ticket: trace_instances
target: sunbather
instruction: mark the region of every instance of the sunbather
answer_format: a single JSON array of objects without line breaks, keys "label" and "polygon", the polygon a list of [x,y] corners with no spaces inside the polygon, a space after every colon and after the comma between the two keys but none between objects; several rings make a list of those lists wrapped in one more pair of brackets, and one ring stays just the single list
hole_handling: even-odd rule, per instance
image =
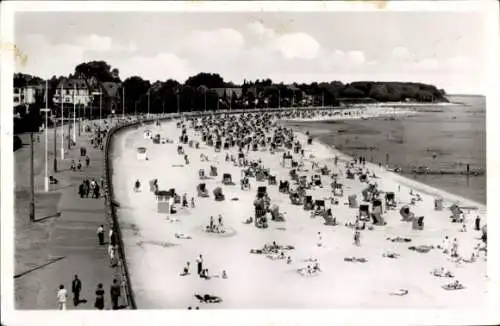
[{"label": "sunbather", "polygon": [[392,295],[403,296],[408,294],[408,290],[404,289],[399,289],[399,290],[391,292],[390,291],[390,295]]},{"label": "sunbather", "polygon": [[442,287],[446,290],[460,290],[466,288],[457,280],[454,281],[454,282],[447,284],[443,285]]}]

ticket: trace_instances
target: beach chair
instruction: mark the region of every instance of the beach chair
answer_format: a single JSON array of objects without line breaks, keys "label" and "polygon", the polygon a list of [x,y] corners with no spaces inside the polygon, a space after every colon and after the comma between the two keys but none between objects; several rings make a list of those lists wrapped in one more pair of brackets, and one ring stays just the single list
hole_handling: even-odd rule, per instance
[{"label": "beach chair", "polygon": [[214,150],[216,151],[214,152],[219,152],[221,151],[222,143],[220,140],[217,140],[215,144]]},{"label": "beach chair", "polygon": [[326,210],[325,201],[323,200],[315,200],[314,205],[314,215],[318,216],[325,216],[326,214]]},{"label": "beach chair", "polygon": [[354,179],[355,177],[354,173],[349,169],[346,172],[346,178],[349,179]]},{"label": "beach chair", "polygon": [[218,174],[217,167],[215,166],[210,166],[210,175],[211,177],[215,177],[219,175]]},{"label": "beach chair", "polygon": [[324,213],[323,217],[325,221],[324,225],[334,226],[338,224],[336,220],[333,216],[331,209],[327,209],[325,215]]},{"label": "beach chair", "polygon": [[326,176],[328,176],[330,172],[330,170],[326,167],[328,166],[323,166],[325,167],[322,167],[320,171],[321,171],[321,175]]},{"label": "beach chair", "polygon": [[287,181],[282,181],[280,180],[279,188],[279,192],[282,193],[288,193],[289,191],[289,182]]},{"label": "beach chair", "polygon": [[304,201],[303,209],[307,211],[312,210],[314,205],[313,203],[312,196],[305,196]]},{"label": "beach chair", "polygon": [[370,212],[369,205],[363,204],[364,205],[359,205],[359,216],[361,220],[369,221],[370,217]]},{"label": "beach chair", "polygon": [[313,184],[316,186],[322,186],[321,177],[322,176],[317,175],[313,175],[312,180]]},{"label": "beach chair", "polygon": [[356,195],[352,195],[348,196],[349,209],[350,208],[358,208],[357,197]]},{"label": "beach chair", "polygon": [[343,190],[343,184],[338,183],[334,182],[333,185],[333,195],[338,197],[342,197],[344,193]]},{"label": "beach chair", "polygon": [[259,186],[257,189],[257,198],[262,198],[266,196],[267,196],[267,187],[263,186]]},{"label": "beach chair", "polygon": [[385,195],[385,199],[386,207],[388,207],[393,208],[397,206],[396,203],[395,199],[395,195],[394,192],[387,192]]},{"label": "beach chair", "polygon": [[271,215],[271,219],[274,221],[279,222],[285,221],[284,215],[283,214],[279,212],[279,206],[277,205],[273,205],[270,210]]},{"label": "beach chair", "polygon": [[216,187],[213,191],[213,193],[215,201],[224,201],[225,199],[225,195],[223,193],[222,188],[218,187]]},{"label": "beach chair", "polygon": [[157,211],[158,213],[162,213],[169,214],[170,212],[169,200],[170,196],[170,192],[168,191],[161,190],[156,192]]},{"label": "beach chair", "polygon": [[206,184],[204,183],[199,183],[197,187],[197,192],[199,197],[209,197],[209,196],[208,192],[206,188]]},{"label": "beach chair", "polygon": [[234,183],[232,182],[232,178],[231,174],[227,173],[224,173],[223,176],[222,183],[225,185],[233,185]]},{"label": "beach chair", "polygon": [[277,184],[276,177],[277,176],[269,176],[268,179],[268,185],[275,185]]},{"label": "beach chair", "polygon": [[206,179],[205,172],[205,170],[203,169],[199,169],[199,178],[202,180]]},{"label": "beach chair", "polygon": [[298,180],[299,186],[305,189],[309,189],[310,187],[310,185],[307,180],[307,176],[301,176]]},{"label": "beach chair", "polygon": [[298,193],[294,192],[292,192],[289,197],[291,202],[291,204],[296,205],[302,205],[302,201],[301,198]]},{"label": "beach chair", "polygon": [[413,219],[412,225],[412,229],[415,230],[423,230],[424,228],[424,224],[423,219],[424,221],[424,216],[420,216],[420,217]]},{"label": "beach chair", "polygon": [[434,209],[437,211],[441,211],[443,208],[443,199],[441,198],[436,198],[434,201]]},{"label": "beach chair", "polygon": [[400,210],[400,214],[402,217],[402,221],[410,221],[413,219],[413,215],[410,210],[410,208],[408,205],[404,205]]}]

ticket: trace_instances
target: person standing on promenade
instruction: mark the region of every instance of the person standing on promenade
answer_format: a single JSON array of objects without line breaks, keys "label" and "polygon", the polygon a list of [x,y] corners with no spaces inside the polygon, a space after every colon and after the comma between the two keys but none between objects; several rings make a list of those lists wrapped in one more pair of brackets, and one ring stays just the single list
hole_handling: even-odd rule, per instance
[{"label": "person standing on promenade", "polygon": [[104,296],[105,290],[104,292],[102,283],[99,283],[95,292],[96,296],[94,307],[99,310],[103,310],[104,308]]},{"label": "person standing on promenade", "polygon": [[57,293],[58,309],[61,310],[66,310],[66,304],[67,296],[67,291],[64,287],[64,285],[60,285]]},{"label": "person standing on promenade", "polygon": [[86,167],[88,168],[90,164],[90,159],[87,155],[85,158]]},{"label": "person standing on promenade", "polygon": [[475,229],[476,231],[480,231],[480,219],[479,215],[477,215],[475,221]]},{"label": "person standing on promenade", "polygon": [[79,276],[75,274],[74,279],[72,282],[72,286],[73,300],[74,306],[77,306],[80,302],[80,294],[82,286],[81,280],[77,277]]},{"label": "person standing on promenade", "polygon": [[104,245],[104,227],[101,223],[101,226],[100,224],[97,230],[97,234],[99,242],[100,245]]},{"label": "person standing on promenade", "polygon": [[118,309],[118,300],[121,294],[120,292],[121,292],[120,286],[115,278],[114,280],[113,278],[113,283],[110,287],[110,292],[112,304],[112,309],[114,310]]}]

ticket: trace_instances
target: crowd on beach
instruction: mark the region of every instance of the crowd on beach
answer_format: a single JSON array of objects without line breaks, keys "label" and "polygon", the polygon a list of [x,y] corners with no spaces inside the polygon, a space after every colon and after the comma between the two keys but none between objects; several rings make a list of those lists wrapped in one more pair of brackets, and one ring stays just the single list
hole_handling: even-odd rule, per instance
[{"label": "crowd on beach", "polygon": [[[236,155],[225,153],[225,162],[241,168],[241,191],[256,191],[255,214],[243,223],[264,229],[269,227],[269,221],[278,221],[276,212],[264,187],[251,187],[251,179],[255,178],[256,182],[268,182],[269,187],[276,184],[275,176],[261,160],[251,159],[249,153],[265,149],[271,152],[283,151],[282,166],[290,169],[290,179],[280,181],[280,192],[289,197],[292,203],[297,199],[297,205],[310,212],[312,217],[320,216],[325,219],[325,225],[352,228],[352,246],[362,247],[363,235],[375,229],[384,229],[386,224],[384,214],[407,206],[417,211],[421,201],[429,201],[410,187],[409,194],[403,192],[399,184],[396,189],[386,189],[378,184],[379,179],[377,167],[383,170],[382,163],[369,164],[363,156],[345,159],[335,156],[334,163],[317,161],[313,155],[306,156],[306,149],[313,139],[306,134],[307,142],[302,142],[292,130],[279,125],[275,122],[282,117],[278,114],[259,113],[236,116],[220,116],[190,117],[183,119],[178,123],[181,133],[177,147],[177,154],[184,159],[187,166],[190,159],[181,146],[189,144],[191,148],[206,151],[206,147],[212,147],[215,152],[236,148]],[[422,254],[438,248],[447,257],[456,263],[475,263],[482,256],[486,259],[486,235],[481,224],[479,213],[474,220],[473,230],[481,234],[481,241],[473,245],[471,258],[464,256],[462,247],[470,244],[460,244],[457,237],[442,234],[443,238],[442,242],[408,247]],[[323,271],[318,260],[314,258],[301,259],[292,255],[293,246],[282,246],[273,241],[272,245],[266,243],[262,249],[250,249],[251,253],[263,255],[273,260],[282,261],[294,266],[296,262],[307,262],[304,266],[294,269],[302,276],[319,276]],[[175,207],[178,202],[183,208],[195,208],[194,196],[189,199],[185,191],[181,197],[174,191],[168,197],[168,218],[172,218],[176,212]],[[336,192],[345,181],[367,185],[362,194],[362,202]],[[196,272],[199,278],[209,280],[215,277],[227,279],[227,273],[224,269],[221,274],[211,275],[205,265],[203,255],[196,257]],[[204,232],[216,234],[226,232],[222,216],[212,215],[203,227]],[[410,213],[402,213],[401,223],[410,222],[413,230],[424,230],[423,217]],[[328,188],[328,180],[332,181],[331,187],[332,197],[328,199],[315,200],[306,194],[312,189]],[[466,209],[459,209],[456,221],[460,227],[460,232],[470,232]],[[210,177],[217,176],[218,159],[211,160],[205,152],[199,154],[201,161],[211,162]],[[353,209],[351,217],[341,216],[345,224],[337,222],[338,205],[346,205]],[[437,277],[454,277],[453,272],[444,267],[437,267],[430,272]],[[218,296],[207,295],[194,295],[201,302],[207,303],[218,302]],[[465,287],[456,279],[453,283],[442,285],[445,290],[458,290]],[[346,263],[368,263],[367,257],[344,257]],[[409,242],[419,238],[416,232],[414,239],[398,236],[386,239],[394,242]],[[386,259],[398,259],[402,254],[387,250],[381,254]],[[324,233],[318,231],[316,244],[318,248],[325,248]],[[223,190],[219,186],[214,191],[214,200],[224,200]],[[181,276],[191,275],[191,264],[188,260],[182,269]],[[187,129],[194,129],[195,137],[199,137],[199,141],[188,142]],[[160,190],[157,180],[151,180],[153,186],[151,192],[157,194]],[[390,294],[401,296],[409,294],[408,289],[400,289]],[[135,192],[141,192],[141,180],[137,180],[133,187]],[[199,197],[208,197],[208,191],[197,188]],[[387,198],[388,190],[392,190],[394,197]],[[281,191],[282,182],[287,182],[288,186]],[[233,184],[231,179],[226,183],[223,177],[223,185]],[[202,181],[206,174],[199,172],[199,177]],[[302,179],[304,172],[311,178]],[[187,239],[191,237],[181,235],[177,237]],[[325,201],[330,203],[329,208],[325,207]],[[366,212],[361,206],[369,206]],[[311,162],[310,170],[305,164]],[[410,197],[408,201],[402,198]]]}]

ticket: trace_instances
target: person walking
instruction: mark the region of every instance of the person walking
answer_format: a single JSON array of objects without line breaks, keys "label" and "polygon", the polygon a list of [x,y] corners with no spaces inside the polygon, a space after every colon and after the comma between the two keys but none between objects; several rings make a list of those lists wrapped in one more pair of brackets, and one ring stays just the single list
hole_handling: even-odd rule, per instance
[{"label": "person walking", "polygon": [[356,230],[354,234],[354,244],[359,247],[360,245],[360,236],[361,234],[359,230]]},{"label": "person walking", "polygon": [[322,247],[322,237],[321,232],[318,232],[318,241],[317,245],[318,247]]},{"label": "person walking", "polygon": [[110,287],[110,292],[112,304],[112,309],[114,310],[118,309],[118,301],[121,294],[120,292],[121,292],[120,286],[115,278],[114,280],[113,278],[113,283]]},{"label": "person walking", "polygon": [[82,286],[81,280],[78,277],[78,275],[75,275],[73,280],[72,282],[72,286],[73,300],[74,306],[77,306],[80,302],[80,294]]},{"label": "person walking", "polygon": [[61,284],[57,293],[57,297],[58,307],[59,310],[66,310],[66,306],[67,294],[67,290],[63,287],[65,286]]},{"label": "person walking", "polygon": [[104,291],[102,283],[99,283],[95,292],[96,296],[94,307],[99,310],[103,310],[104,308],[104,295],[105,291]]},{"label": "person walking", "polygon": [[115,247],[113,245],[109,244],[108,247],[108,253],[110,261],[110,265],[111,267],[115,267],[116,266],[115,251]]},{"label": "person walking", "polygon": [[86,167],[88,168],[90,164],[90,159],[87,155],[85,158]]},{"label": "person walking", "polygon": [[97,230],[97,234],[99,242],[100,245],[104,245],[104,227],[103,225],[99,225],[98,229]]},{"label": "person walking", "polygon": [[480,219],[479,215],[477,215],[475,221],[475,229],[476,231],[480,231]]}]

